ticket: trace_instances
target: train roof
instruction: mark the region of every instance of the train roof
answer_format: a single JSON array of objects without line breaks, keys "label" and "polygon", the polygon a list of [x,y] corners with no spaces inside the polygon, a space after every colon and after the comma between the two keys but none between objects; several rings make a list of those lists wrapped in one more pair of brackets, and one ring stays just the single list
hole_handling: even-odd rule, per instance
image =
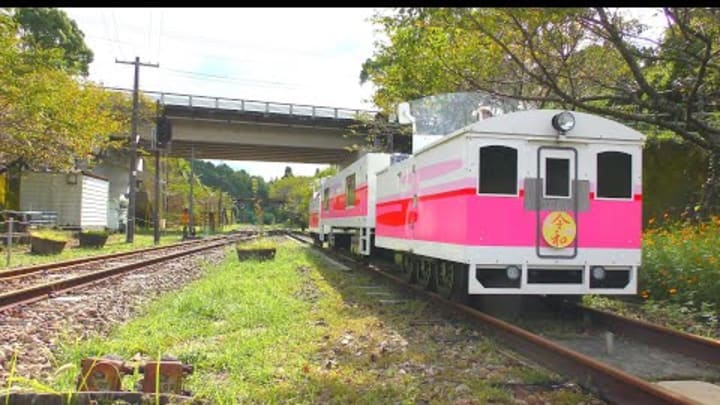
[{"label": "train roof", "polygon": [[[460,136],[476,134],[494,134],[525,137],[554,139],[558,138],[558,131],[552,127],[552,117],[565,110],[557,110],[545,109],[541,110],[526,110],[514,112],[476,122],[460,129],[429,144],[416,153],[420,153],[436,145]],[[637,143],[643,143],[645,135],[623,124],[597,115],[573,111],[569,111],[575,116],[575,127],[565,135],[566,140],[571,141],[575,139],[587,142],[608,142],[617,141]]]}]

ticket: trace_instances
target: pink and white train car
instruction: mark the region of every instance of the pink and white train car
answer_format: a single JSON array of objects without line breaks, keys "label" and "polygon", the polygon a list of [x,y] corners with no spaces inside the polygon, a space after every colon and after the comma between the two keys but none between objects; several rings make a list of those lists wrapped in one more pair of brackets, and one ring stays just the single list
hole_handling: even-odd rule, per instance
[{"label": "pink and white train car", "polygon": [[309,232],[317,244],[321,244],[324,240],[326,232],[324,230],[321,223],[322,191],[325,178],[323,178],[316,181],[313,185],[311,198],[309,202],[308,229]]},{"label": "pink and white train car", "polygon": [[[358,224],[375,229],[375,245],[404,255],[404,271],[408,279],[449,294],[459,288],[471,294],[636,294],[638,268],[641,263],[641,234],[642,194],[641,179],[643,134],[617,122],[590,114],[552,110],[528,110],[482,120],[435,141],[400,163],[388,166],[386,155],[372,167],[384,165],[377,174],[377,202],[353,209],[351,216],[344,206],[343,183],[329,183],[331,192],[329,217],[335,221],[333,226],[353,226]],[[355,163],[346,173],[364,176]],[[355,196],[359,195],[363,180],[359,176]],[[373,199],[372,189],[361,198]],[[368,178],[374,173],[367,167]]]},{"label": "pink and white train car", "polygon": [[330,245],[349,249],[355,253],[366,255],[370,254],[370,248],[372,240],[372,232],[375,226],[376,173],[389,165],[391,155],[384,153],[367,153],[358,160],[342,170],[336,175],[326,180],[323,185],[321,217],[320,226],[328,232]]}]

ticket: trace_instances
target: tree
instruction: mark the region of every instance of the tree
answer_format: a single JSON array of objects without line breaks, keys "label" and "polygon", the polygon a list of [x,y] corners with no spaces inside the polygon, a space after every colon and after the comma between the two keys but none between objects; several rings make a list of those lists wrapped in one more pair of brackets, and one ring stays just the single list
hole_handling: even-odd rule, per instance
[{"label": "tree", "polygon": [[311,177],[302,176],[294,177],[283,177],[269,184],[269,195],[271,199],[282,201],[281,212],[288,222],[294,225],[303,226],[307,224],[308,220],[309,202],[311,195]]},{"label": "tree", "polygon": [[18,8],[14,10],[13,18],[20,28],[20,32],[24,45],[29,48],[53,49],[60,48],[63,52],[62,58],[58,60],[59,66],[72,73],[87,76],[89,65],[93,60],[93,53],[84,42],[84,34],[78,27],[75,21],[69,18],[64,11],[54,8]]},{"label": "tree", "polygon": [[293,176],[292,170],[290,166],[286,166],[284,173],[284,174],[282,177],[282,179],[288,178]]},{"label": "tree", "polygon": [[637,21],[623,17],[621,11],[601,8],[533,9],[510,8],[502,9],[477,9],[401,9],[391,16],[377,16],[374,20],[383,27],[391,43],[377,43],[374,55],[363,64],[360,81],[372,80],[378,88],[374,96],[375,103],[388,110],[398,102],[436,93],[462,91],[483,91],[494,95],[537,103],[539,107],[555,107],[581,110],[619,120],[653,134],[670,133],[705,150],[708,154],[708,174],[699,203],[705,209],[720,203],[720,104],[717,96],[720,91],[720,8],[663,8],[667,23],[662,39],[645,38],[646,27]]},{"label": "tree", "polygon": [[63,53],[60,49],[25,48],[18,37],[19,27],[8,14],[0,14],[0,146],[0,166],[20,162],[30,166],[62,170],[74,167],[75,159],[88,159],[104,148],[120,145],[118,140],[113,141],[110,136],[121,132],[129,127],[129,101],[124,94],[107,92],[90,82],[75,79],[67,72],[60,68]]}]

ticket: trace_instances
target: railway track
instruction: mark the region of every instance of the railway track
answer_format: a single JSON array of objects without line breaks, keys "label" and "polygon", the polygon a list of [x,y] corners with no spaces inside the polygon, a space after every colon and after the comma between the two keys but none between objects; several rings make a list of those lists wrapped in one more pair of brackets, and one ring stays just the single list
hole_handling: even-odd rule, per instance
[{"label": "railway track", "polygon": [[[438,294],[427,291],[421,287],[407,283],[390,272],[373,264],[369,264],[362,267],[386,278],[457,313],[461,314],[483,326],[483,330],[493,335],[506,345],[550,369],[577,381],[580,385],[610,402],[626,404],[696,404],[699,403],[685,396],[652,383],[613,366],[502,320],[479,311],[469,306],[447,300]],[[645,322],[626,318],[589,308],[578,306],[576,310],[581,311],[595,322],[602,324],[616,333],[630,337],[639,341],[701,360],[717,363],[720,358],[720,342],[688,334]],[[323,252],[343,261],[359,264],[356,259],[323,248]],[[313,245],[312,240],[289,232],[288,236],[301,242]]]},{"label": "railway track", "polygon": [[6,291],[0,294],[0,311],[47,298],[83,286],[149,265],[223,246],[238,241],[253,238],[247,232],[216,237],[133,251],[85,258],[14,269],[0,273],[0,291]]}]

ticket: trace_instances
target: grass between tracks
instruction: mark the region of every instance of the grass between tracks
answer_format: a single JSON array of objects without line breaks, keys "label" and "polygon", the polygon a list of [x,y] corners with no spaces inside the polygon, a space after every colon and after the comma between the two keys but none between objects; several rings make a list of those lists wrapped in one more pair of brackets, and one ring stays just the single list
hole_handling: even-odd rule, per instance
[{"label": "grass between tracks", "polygon": [[[498,345],[459,320],[448,321],[427,302],[415,299],[392,303],[379,301],[404,298],[382,281],[359,270],[343,271],[314,251],[289,240],[279,244],[276,260],[267,262],[249,261],[239,262],[233,251],[220,266],[208,268],[206,276],[176,293],[165,295],[146,309],[145,315],[117,328],[108,339],[96,338],[87,341],[62,343],[56,361],[59,371],[50,385],[61,390],[73,389],[78,365],[82,358],[95,355],[117,354],[125,358],[154,358],[169,353],[196,367],[184,385],[196,396],[217,403],[454,403],[458,404],[511,403],[516,399],[546,401],[553,403],[587,403],[591,400],[574,386],[563,386],[559,377],[533,367],[516,357],[502,354]],[[391,296],[369,295],[370,291],[388,291]],[[383,289],[368,289],[363,286],[379,286]],[[132,389],[132,381],[126,381],[125,387]]]}]

